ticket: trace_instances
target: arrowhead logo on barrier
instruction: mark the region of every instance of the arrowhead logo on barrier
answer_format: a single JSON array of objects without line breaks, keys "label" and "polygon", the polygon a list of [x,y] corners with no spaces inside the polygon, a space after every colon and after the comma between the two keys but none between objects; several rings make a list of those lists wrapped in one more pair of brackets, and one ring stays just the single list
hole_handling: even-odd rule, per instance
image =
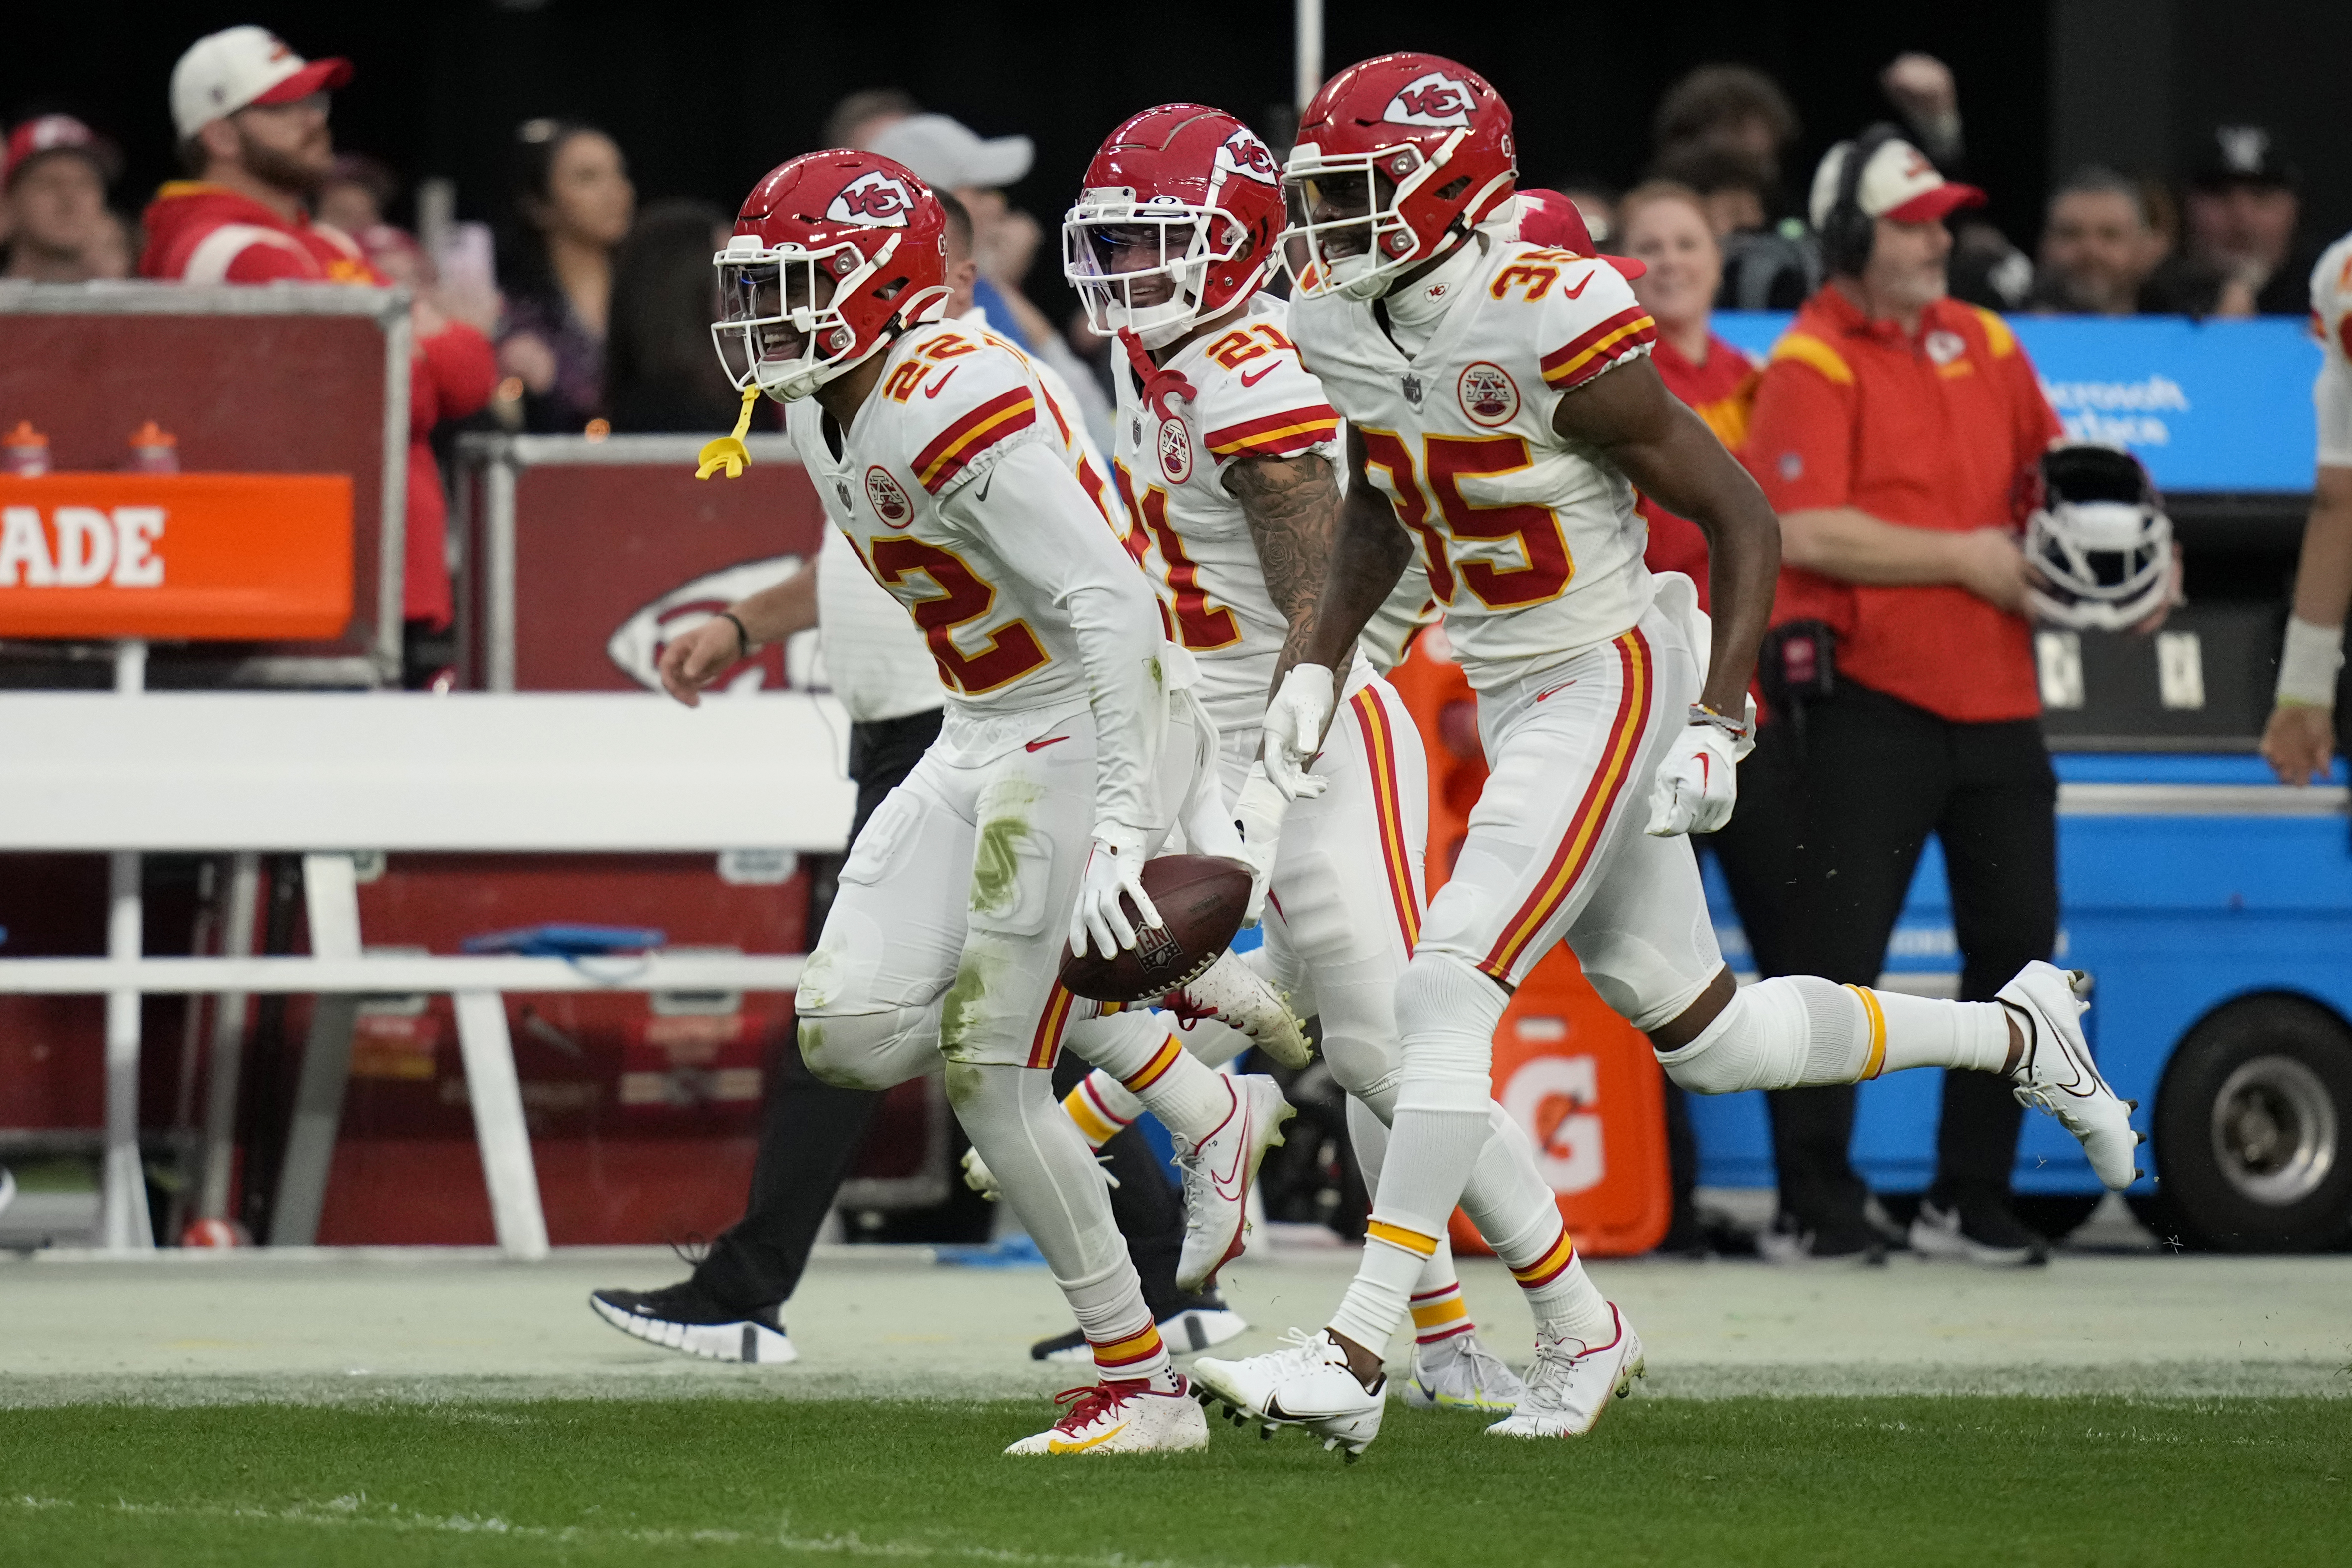
[{"label": "arrowhead logo on barrier", "polygon": [[[651,691],[661,691],[657,663],[667,643],[702,624],[729,605],[781,582],[809,568],[809,562],[798,555],[785,555],[729,566],[693,580],[634,612],[608,638],[605,650],[614,665],[635,683]],[[782,649],[768,649],[724,685],[725,692],[755,691],[767,685],[788,685],[788,663]]]}]

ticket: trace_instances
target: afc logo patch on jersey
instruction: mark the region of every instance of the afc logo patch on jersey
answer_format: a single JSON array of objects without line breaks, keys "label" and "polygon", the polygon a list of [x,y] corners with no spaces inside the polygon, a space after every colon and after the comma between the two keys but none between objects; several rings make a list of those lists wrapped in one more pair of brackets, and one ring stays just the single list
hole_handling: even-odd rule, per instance
[{"label": "afc logo patch on jersey", "polygon": [[1511,375],[1500,365],[1483,361],[1471,363],[1462,371],[1457,383],[1457,396],[1465,413],[1474,423],[1489,428],[1507,424],[1518,413],[1521,396]]},{"label": "afc logo patch on jersey", "polygon": [[913,507],[905,491],[887,469],[877,465],[868,467],[865,483],[866,497],[875,512],[887,526],[896,528],[906,528],[912,520]]},{"label": "afc logo patch on jersey", "polygon": [[1280,172],[1270,152],[1264,142],[1246,128],[1235,131],[1218,149],[1213,162],[1219,172],[1238,174],[1270,186],[1279,184]]},{"label": "afc logo patch on jersey", "polygon": [[824,214],[827,221],[869,226],[906,226],[916,201],[906,183],[884,172],[876,169],[862,174],[835,195]]},{"label": "afc logo patch on jersey", "polygon": [[1157,452],[1160,469],[1171,484],[1182,485],[1191,476],[1193,463],[1191,434],[1181,417],[1171,416],[1160,423],[1157,438]]},{"label": "afc logo patch on jersey", "polygon": [[1437,71],[1430,71],[1410,82],[1393,97],[1381,116],[1385,121],[1432,127],[1466,127],[1473,97],[1465,85]]}]

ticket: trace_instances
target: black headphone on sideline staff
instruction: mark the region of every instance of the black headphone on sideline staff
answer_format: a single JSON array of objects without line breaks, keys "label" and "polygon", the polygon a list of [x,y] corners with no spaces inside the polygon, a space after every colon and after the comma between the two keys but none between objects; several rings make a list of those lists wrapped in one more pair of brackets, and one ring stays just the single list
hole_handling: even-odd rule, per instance
[{"label": "black headphone on sideline staff", "polygon": [[1858,195],[1860,181],[1870,160],[1888,142],[1903,139],[1899,127],[1881,121],[1867,128],[1853,142],[1839,172],[1835,200],[1821,225],[1820,237],[1825,264],[1830,274],[1859,277],[1866,267],[1874,241],[1874,218],[1860,209]]}]

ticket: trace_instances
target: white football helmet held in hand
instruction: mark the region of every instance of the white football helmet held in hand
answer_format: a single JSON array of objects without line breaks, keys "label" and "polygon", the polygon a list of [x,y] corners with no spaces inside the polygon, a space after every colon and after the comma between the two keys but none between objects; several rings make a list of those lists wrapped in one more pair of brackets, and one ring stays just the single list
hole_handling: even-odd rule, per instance
[{"label": "white football helmet held in hand", "polygon": [[1287,800],[1318,798],[1329,782],[1306,771],[1320,751],[1323,737],[1336,706],[1336,679],[1328,667],[1303,664],[1291,668],[1269,704],[1263,723],[1263,766],[1269,779]]},{"label": "white football helmet held in hand", "polygon": [[1737,764],[1755,747],[1756,705],[1751,695],[1747,700],[1744,723],[1736,724],[1694,703],[1689,718],[1654,774],[1646,833],[1662,837],[1717,831],[1729,821],[1737,804]]},{"label": "white football helmet held in hand", "polygon": [[2038,621],[2066,627],[2116,631],[2138,625],[2173,601],[2176,551],[2172,525],[2146,471],[2135,456],[2116,447],[2061,441],[2042,454],[2035,481],[2038,491],[2027,520],[2023,551],[2032,570],[2027,594]]}]

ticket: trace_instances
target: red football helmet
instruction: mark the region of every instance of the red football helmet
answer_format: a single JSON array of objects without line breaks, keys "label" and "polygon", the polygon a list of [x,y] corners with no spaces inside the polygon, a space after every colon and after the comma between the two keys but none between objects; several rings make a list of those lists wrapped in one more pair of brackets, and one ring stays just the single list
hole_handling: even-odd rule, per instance
[{"label": "red football helmet", "polygon": [[1195,104],[1170,104],[1139,112],[1109,135],[1088,167],[1082,193],[1063,223],[1065,276],[1082,297],[1093,329],[1106,336],[1130,328],[1148,348],[1160,348],[1260,288],[1276,260],[1283,212],[1279,169],[1262,140],[1230,114]]},{"label": "red football helmet", "polygon": [[[1518,190],[1517,235],[1519,240],[1580,256],[1597,256],[1601,253],[1580,210],[1565,193],[1546,188]],[[1629,281],[1646,275],[1646,263],[1629,257],[1612,255],[1603,258]]]},{"label": "red football helmet", "polygon": [[745,200],[728,246],[714,258],[720,276],[721,318],[711,329],[722,363],[739,391],[755,384],[778,400],[797,400],[870,357],[907,325],[939,318],[950,292],[944,281],[945,213],[929,187],[907,167],[872,152],[835,150],[798,156],[771,171]]},{"label": "red football helmet", "polygon": [[1297,206],[1285,239],[1303,242],[1292,249],[1291,265],[1298,292],[1310,297],[1336,290],[1360,299],[1381,296],[1397,273],[1440,254],[1450,240],[1485,220],[1512,193],[1517,172],[1510,110],[1483,78],[1462,66],[1433,55],[1399,52],[1349,67],[1325,85],[1306,110],[1285,176]]}]

